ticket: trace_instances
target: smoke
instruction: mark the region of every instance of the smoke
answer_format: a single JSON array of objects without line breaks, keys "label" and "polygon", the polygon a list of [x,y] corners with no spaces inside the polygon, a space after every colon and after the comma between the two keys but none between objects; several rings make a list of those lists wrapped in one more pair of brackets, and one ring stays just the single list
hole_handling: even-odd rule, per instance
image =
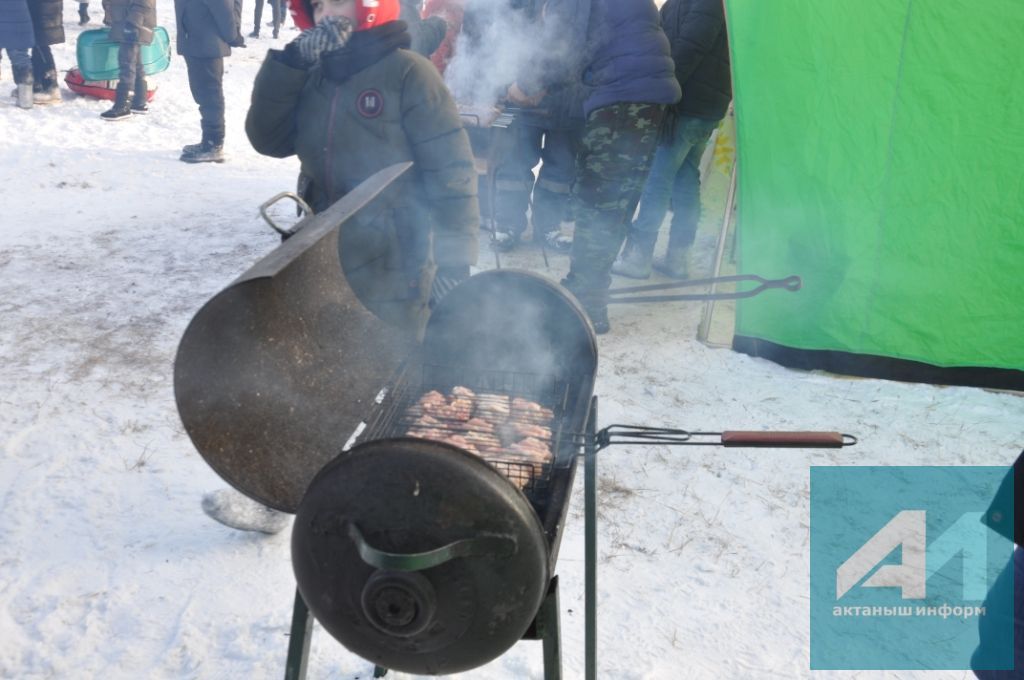
[{"label": "smoke", "polygon": [[532,64],[538,63],[537,54],[541,24],[527,8],[514,8],[509,0],[468,0],[462,29],[456,41],[454,55],[445,72],[446,83],[458,103],[479,106],[496,105],[511,84],[528,72]]}]

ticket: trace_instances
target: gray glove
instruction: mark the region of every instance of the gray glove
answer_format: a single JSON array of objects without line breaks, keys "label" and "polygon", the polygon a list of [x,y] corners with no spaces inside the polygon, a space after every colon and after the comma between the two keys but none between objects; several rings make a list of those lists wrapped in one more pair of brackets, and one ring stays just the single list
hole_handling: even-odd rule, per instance
[{"label": "gray glove", "polygon": [[321,54],[343,47],[348,41],[351,36],[353,27],[352,21],[345,17],[328,16],[323,18],[311,29],[304,32],[290,44],[286,47],[286,51],[293,52],[305,67],[311,67],[319,61]]}]

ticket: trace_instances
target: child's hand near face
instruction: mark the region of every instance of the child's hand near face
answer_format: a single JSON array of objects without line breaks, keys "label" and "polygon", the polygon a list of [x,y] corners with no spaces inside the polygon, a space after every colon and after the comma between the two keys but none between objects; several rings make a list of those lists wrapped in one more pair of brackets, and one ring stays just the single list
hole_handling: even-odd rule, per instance
[{"label": "child's hand near face", "polygon": [[303,32],[293,41],[294,49],[304,67],[309,68],[316,64],[323,53],[341,48],[347,43],[352,33],[353,22],[350,18],[331,15],[323,15],[314,28]]}]

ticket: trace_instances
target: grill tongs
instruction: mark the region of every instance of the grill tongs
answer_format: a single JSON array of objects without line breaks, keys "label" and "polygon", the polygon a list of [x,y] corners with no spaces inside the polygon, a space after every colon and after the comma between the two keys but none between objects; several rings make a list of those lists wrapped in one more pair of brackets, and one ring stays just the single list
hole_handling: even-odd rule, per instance
[{"label": "grill tongs", "polygon": [[592,434],[573,434],[574,442],[583,445],[591,445],[600,450],[612,445],[624,445],[713,446],[758,448],[839,448],[855,445],[858,439],[854,435],[824,431],[738,431],[708,432],[666,428],[618,424],[613,424]]},{"label": "grill tongs", "polygon": [[[792,275],[779,279],[767,279],[751,273],[719,277],[687,280],[675,282],[610,289],[608,303],[650,303],[695,300],[731,300],[753,297],[768,289],[779,288],[792,292],[799,290],[803,284],[799,276]],[[745,291],[658,295],[643,295],[647,293],[687,287],[706,286],[714,286],[726,283],[740,283],[743,282],[753,282],[759,284],[755,287]]]}]

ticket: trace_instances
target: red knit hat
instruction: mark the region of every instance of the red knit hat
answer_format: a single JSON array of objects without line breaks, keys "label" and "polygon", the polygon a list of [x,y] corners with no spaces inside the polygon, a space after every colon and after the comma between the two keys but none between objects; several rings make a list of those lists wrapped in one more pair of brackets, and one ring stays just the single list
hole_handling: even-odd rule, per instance
[{"label": "red knit hat", "polygon": [[[357,25],[354,30],[358,31],[365,30],[397,20],[400,12],[399,0],[354,0],[357,6]],[[289,6],[295,25],[302,30],[306,30],[314,26],[313,15],[310,0],[289,0]]]}]

